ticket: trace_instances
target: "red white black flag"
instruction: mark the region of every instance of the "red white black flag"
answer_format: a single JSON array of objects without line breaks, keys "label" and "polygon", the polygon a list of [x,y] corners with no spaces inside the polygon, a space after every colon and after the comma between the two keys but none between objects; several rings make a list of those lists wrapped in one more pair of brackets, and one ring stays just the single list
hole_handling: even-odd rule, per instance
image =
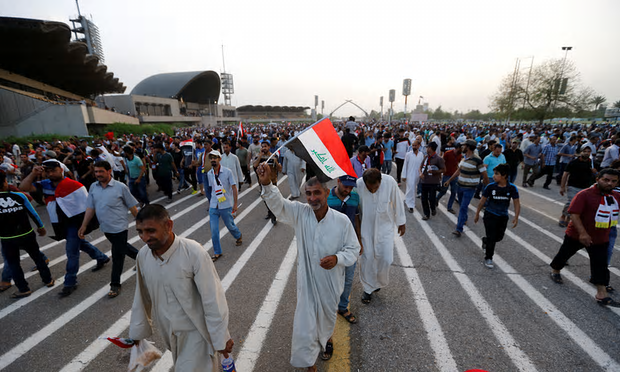
[{"label": "red white black flag", "polygon": [[297,156],[306,161],[307,167],[311,167],[321,182],[325,182],[347,174],[356,178],[358,178],[354,170],[345,148],[342,142],[329,118],[324,118],[302,132],[283,145],[293,151]]}]

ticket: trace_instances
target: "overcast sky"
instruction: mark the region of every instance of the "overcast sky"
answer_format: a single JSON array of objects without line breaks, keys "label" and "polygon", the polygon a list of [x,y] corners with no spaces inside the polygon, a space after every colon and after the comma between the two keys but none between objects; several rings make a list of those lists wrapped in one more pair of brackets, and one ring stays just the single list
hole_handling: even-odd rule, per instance
[{"label": "overcast sky", "polygon": [[[142,79],[157,73],[204,70],[223,71],[222,48],[224,44],[226,71],[234,75],[233,105],[279,105],[314,106],[314,95],[325,101],[325,115],[349,98],[367,110],[379,110],[379,97],[384,96],[385,108],[389,107],[388,96],[389,89],[396,89],[395,111],[403,111],[402,80],[412,78],[412,94],[409,98],[409,110],[422,95],[432,108],[442,105],[444,109],[466,111],[473,109],[488,111],[489,98],[495,91],[502,77],[513,70],[517,58],[523,58],[522,66],[529,64],[534,55],[534,64],[553,58],[564,58],[563,46],[573,46],[568,55],[581,73],[582,82],[612,102],[620,100],[620,50],[618,46],[620,1],[616,0],[487,0],[367,1],[317,0],[310,2],[291,1],[121,0],[79,0],[82,14],[91,17],[100,30],[107,67],[128,87],[127,94]],[[59,21],[70,24],[69,19],[77,14],[75,0],[0,0],[0,15]],[[334,114],[359,116],[362,112],[351,105],[346,105]]]}]

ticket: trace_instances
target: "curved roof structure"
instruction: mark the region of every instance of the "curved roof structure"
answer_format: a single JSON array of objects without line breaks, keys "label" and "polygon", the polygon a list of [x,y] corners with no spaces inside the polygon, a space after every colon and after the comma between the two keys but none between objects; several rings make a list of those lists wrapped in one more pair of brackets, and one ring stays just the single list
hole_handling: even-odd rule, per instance
[{"label": "curved roof structure", "polygon": [[183,99],[184,102],[188,102],[204,104],[215,103],[218,101],[221,87],[221,82],[218,73],[211,71],[194,71],[192,72],[164,73],[151,76],[143,80],[134,87],[131,93],[133,95],[155,96],[157,97]]},{"label": "curved roof structure", "polygon": [[106,93],[123,93],[126,88],[113,73],[107,71],[107,67],[101,64],[96,56],[88,54],[88,47],[83,42],[71,42],[71,28],[66,24],[59,22],[7,17],[0,17],[0,68],[81,96],[86,97]]},{"label": "curved roof structure", "polygon": [[273,106],[251,105],[247,105],[245,106],[241,106],[237,108],[237,112],[267,112],[265,113],[274,112],[302,112],[305,110],[310,109],[310,107],[294,106]]}]

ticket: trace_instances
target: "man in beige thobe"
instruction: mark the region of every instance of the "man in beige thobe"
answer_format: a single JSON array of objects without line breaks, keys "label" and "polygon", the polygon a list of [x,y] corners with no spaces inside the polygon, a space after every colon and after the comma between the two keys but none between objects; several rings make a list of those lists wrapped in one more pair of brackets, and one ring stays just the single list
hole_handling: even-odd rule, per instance
[{"label": "man in beige thobe", "polygon": [[136,228],[140,237],[148,246],[141,249],[136,259],[137,269],[135,294],[130,323],[129,337],[135,340],[140,340],[152,336],[154,324],[172,354],[176,372],[199,371],[217,371],[219,367],[219,352],[227,358],[234,344],[228,330],[229,313],[227,303],[221,283],[212,261],[204,248],[196,241],[176,236],[172,231],[173,223],[165,209],[161,205],[151,204],[142,209],[136,217]]},{"label": "man in beige thobe", "polygon": [[297,278],[297,304],[295,313],[291,349],[291,364],[298,368],[304,367],[311,371],[316,371],[315,361],[319,353],[323,347],[322,359],[326,360],[331,357],[333,350],[331,339],[334,330],[340,296],[344,290],[345,268],[354,264],[359,255],[360,247],[355,230],[347,216],[328,207],[327,200],[330,190],[314,177],[308,180],[305,186],[305,193],[308,204],[304,204],[283,198],[276,186],[271,183],[271,167],[262,163],[257,170],[259,181],[263,185],[262,198],[280,221],[295,228],[298,255]]}]

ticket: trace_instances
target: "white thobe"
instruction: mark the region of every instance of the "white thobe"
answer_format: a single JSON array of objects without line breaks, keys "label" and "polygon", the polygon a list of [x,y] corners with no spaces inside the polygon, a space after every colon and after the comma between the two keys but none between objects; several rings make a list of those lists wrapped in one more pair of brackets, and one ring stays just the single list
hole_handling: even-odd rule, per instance
[{"label": "white thobe", "polygon": [[228,330],[229,312],[223,288],[212,261],[205,249],[196,241],[176,236],[174,242],[161,259],[155,256],[147,246],[140,250],[136,259],[137,272],[136,279],[136,287],[130,323],[129,338],[141,340],[151,336],[153,321],[167,346],[172,353],[176,371],[217,371],[219,363],[219,355],[216,351],[225,349],[227,341],[231,338]]},{"label": "white thobe", "polygon": [[220,165],[221,165],[231,170],[232,173],[235,178],[237,185],[240,185],[239,180],[244,181],[244,176],[240,164],[239,160],[237,156],[231,153],[229,154],[223,153],[221,158]]},{"label": "white thobe", "polygon": [[414,151],[409,151],[405,158],[403,169],[402,178],[406,178],[406,188],[405,203],[408,208],[415,208],[417,189],[417,185],[420,178],[420,167],[424,158],[423,152],[419,151],[415,155]]},{"label": "white thobe", "polygon": [[295,155],[291,149],[285,152],[283,159],[282,172],[288,175],[289,184],[291,192],[292,197],[300,197],[300,185],[303,178],[303,174],[302,169],[305,170],[306,168],[306,163],[300,158]]},{"label": "white thobe", "polygon": [[359,258],[360,266],[360,279],[365,292],[371,294],[376,290],[389,285],[389,268],[393,261],[394,237],[397,226],[404,225],[406,221],[404,206],[397,183],[391,176],[382,175],[382,180],[378,190],[374,193],[369,192],[362,178],[357,180],[357,188],[360,199],[361,231],[362,244],[364,248],[363,253]]},{"label": "white thobe", "polygon": [[[263,186],[262,196],[270,209],[276,216],[278,221],[294,226],[297,243],[298,256],[297,269],[297,302],[294,320],[290,363],[297,368],[304,368],[313,366],[319,353],[333,334],[340,297],[344,289],[345,267],[353,265],[359,255],[360,247],[354,228],[347,216],[330,208],[322,220],[318,221],[310,205],[284,199],[275,185]],[[337,255],[337,265],[328,271],[320,266],[320,259],[332,255]]]}]

